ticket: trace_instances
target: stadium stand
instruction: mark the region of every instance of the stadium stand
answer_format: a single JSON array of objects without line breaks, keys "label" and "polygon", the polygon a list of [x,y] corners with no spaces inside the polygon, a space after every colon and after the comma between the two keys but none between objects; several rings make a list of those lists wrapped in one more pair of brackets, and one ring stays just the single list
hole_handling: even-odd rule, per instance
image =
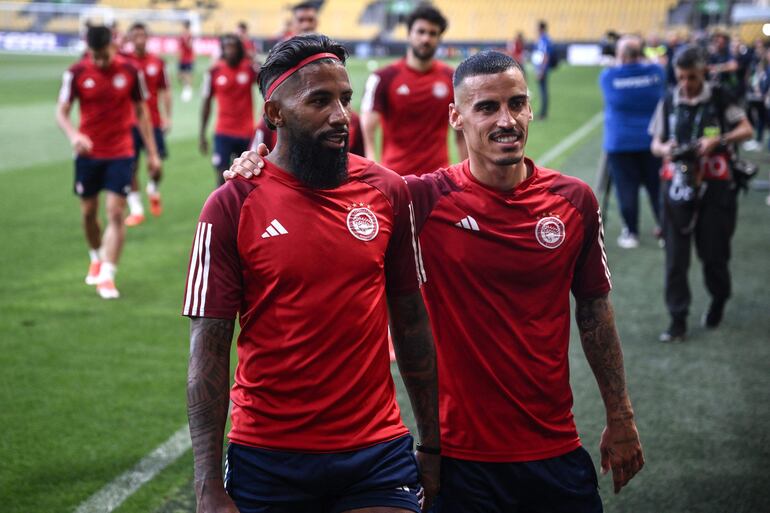
[{"label": "stadium stand", "polygon": [[357,0],[326,0],[320,13],[319,20],[319,26],[323,28],[324,33],[333,38],[351,40],[370,40],[376,36],[379,31],[378,25],[362,24],[360,20],[367,3]]}]

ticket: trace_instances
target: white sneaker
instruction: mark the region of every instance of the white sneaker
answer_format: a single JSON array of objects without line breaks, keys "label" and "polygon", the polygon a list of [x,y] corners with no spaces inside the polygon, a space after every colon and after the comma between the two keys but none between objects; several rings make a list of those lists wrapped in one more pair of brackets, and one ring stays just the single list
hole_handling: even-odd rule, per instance
[{"label": "white sneaker", "polygon": [[103,280],[96,284],[96,289],[101,298],[106,299],[116,299],[120,297],[119,292],[115,286],[114,281],[110,279],[106,279],[108,280]]},{"label": "white sneaker", "polygon": [[619,247],[625,249],[629,249],[638,248],[639,244],[638,236],[633,234],[629,232],[627,228],[623,228],[621,233],[617,240]]},{"label": "white sneaker", "polygon": [[752,139],[747,141],[742,144],[742,149],[746,151],[756,151],[760,149],[760,143],[755,140]]},{"label": "white sneaker", "polygon": [[193,95],[193,91],[191,87],[188,86],[183,88],[181,95],[181,100],[186,103],[192,100]]}]

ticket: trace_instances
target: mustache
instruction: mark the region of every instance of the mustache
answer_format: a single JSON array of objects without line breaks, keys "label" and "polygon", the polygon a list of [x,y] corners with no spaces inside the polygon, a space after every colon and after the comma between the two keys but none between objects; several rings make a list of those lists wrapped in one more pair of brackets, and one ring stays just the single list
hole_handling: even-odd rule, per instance
[{"label": "mustache", "polygon": [[523,137],[524,133],[522,130],[512,129],[498,129],[490,134],[489,137],[491,139],[498,137],[511,135],[512,136]]}]

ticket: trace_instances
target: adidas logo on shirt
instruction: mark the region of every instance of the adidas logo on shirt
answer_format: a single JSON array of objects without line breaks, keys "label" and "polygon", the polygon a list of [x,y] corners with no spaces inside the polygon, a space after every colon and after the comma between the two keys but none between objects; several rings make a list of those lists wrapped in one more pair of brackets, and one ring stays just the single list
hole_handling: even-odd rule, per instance
[{"label": "adidas logo on shirt", "polygon": [[270,224],[265,231],[261,236],[261,238],[265,238],[274,237],[282,235],[289,233],[281,224],[277,219],[273,219]]},{"label": "adidas logo on shirt", "polygon": [[456,223],[455,222],[455,226],[469,230],[474,231],[480,231],[479,227],[475,219],[471,216],[467,216],[460,221]]}]

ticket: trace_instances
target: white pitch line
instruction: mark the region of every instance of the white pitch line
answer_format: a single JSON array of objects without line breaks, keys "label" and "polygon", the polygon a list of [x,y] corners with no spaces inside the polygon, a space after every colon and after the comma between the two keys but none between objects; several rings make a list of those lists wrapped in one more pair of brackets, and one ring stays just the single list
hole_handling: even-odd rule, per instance
[{"label": "white pitch line", "polygon": [[583,138],[601,123],[603,119],[603,112],[598,112],[584,124],[535,161],[538,166],[546,167],[552,161],[559,157],[564,152]]},{"label": "white pitch line", "polygon": [[141,460],[136,465],[119,476],[78,506],[74,513],[111,513],[142,486],[153,478],[161,471],[180,457],[191,447],[191,443],[188,426],[186,425],[181,428],[162,444]]}]

